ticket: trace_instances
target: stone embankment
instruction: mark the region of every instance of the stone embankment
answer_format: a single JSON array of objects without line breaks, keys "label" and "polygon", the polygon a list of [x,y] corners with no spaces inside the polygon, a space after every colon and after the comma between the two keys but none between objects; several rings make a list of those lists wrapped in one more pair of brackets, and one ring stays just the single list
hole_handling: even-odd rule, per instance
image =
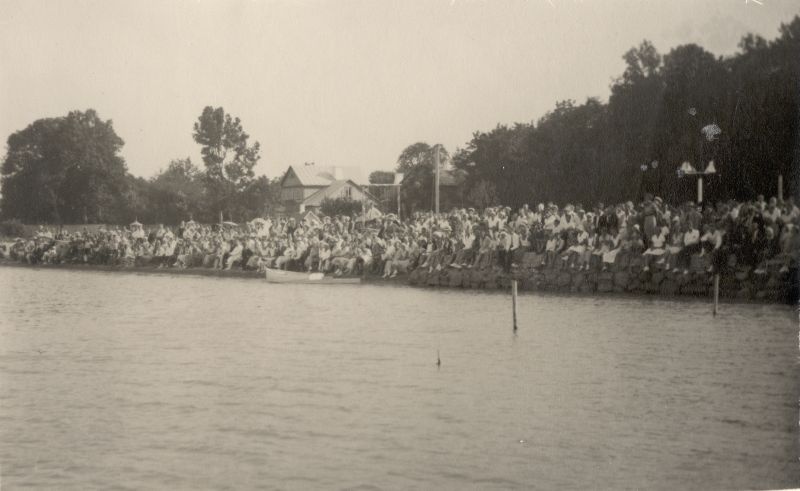
[{"label": "stone embankment", "polygon": [[[543,256],[527,253],[525,260],[508,274],[497,268],[474,269],[464,268],[460,269],[448,268],[437,271],[415,269],[409,276],[409,284],[419,286],[479,289],[499,289],[510,288],[511,279],[517,279],[520,290],[578,293],[633,293],[669,296],[683,295],[694,296],[709,296],[713,294],[713,274],[708,272],[708,262],[706,257],[694,256],[688,271],[670,271],[656,265],[645,271],[641,257],[634,257],[625,265],[616,265],[607,271],[586,271],[560,267],[546,268],[539,267]],[[740,300],[757,300],[767,302],[791,302],[797,287],[798,273],[796,268],[785,268],[784,261],[768,264],[763,272],[755,272],[751,268],[733,267],[720,275],[720,296]]]}]

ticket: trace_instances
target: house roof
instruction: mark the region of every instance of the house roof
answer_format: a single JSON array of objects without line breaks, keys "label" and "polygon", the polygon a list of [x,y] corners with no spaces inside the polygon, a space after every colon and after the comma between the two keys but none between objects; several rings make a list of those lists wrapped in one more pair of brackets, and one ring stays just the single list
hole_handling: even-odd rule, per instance
[{"label": "house roof", "polygon": [[314,221],[321,222],[319,216],[309,209],[308,211],[301,212],[297,211],[290,213],[284,215],[289,218],[293,218],[297,221]]},{"label": "house roof", "polygon": [[319,190],[304,200],[302,204],[306,206],[321,206],[322,201],[335,195],[342,188],[349,184],[361,190],[367,197],[376,202],[378,202],[377,198],[359,186],[353,181],[349,179],[341,180],[334,181],[324,188]]},{"label": "house roof", "polygon": [[[339,180],[351,180],[355,183],[367,183],[359,167],[326,166],[308,165],[289,166],[303,186],[328,186],[333,182]],[[285,175],[288,175],[288,171]]]}]

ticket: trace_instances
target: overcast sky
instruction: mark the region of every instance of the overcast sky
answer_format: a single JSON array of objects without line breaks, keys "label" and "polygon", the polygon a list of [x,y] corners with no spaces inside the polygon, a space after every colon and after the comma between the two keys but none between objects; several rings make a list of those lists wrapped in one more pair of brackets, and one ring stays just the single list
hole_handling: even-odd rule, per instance
[{"label": "overcast sky", "polygon": [[220,106],[242,120],[245,130],[262,145],[262,158],[256,170],[273,178],[289,165],[311,161],[327,165],[355,165],[367,170],[392,169],[402,148],[414,142],[442,143],[450,150],[465,146],[474,131],[492,129],[495,125],[536,120],[563,98],[583,101],[592,95],[607,101],[610,81],[623,71],[622,53],[645,38],[651,40],[662,54],[681,43],[696,42],[718,55],[735,53],[740,36],[751,31],[772,40],[780,25],[799,12],[797,0],[641,1],[603,0],[475,0],[205,1],[0,1],[0,139],[40,118],[61,116],[72,110],[94,108],[103,119],[112,119],[117,133],[126,141],[122,153],[132,174],[150,177],[174,158],[189,156],[200,166],[199,149],[191,137],[192,125],[206,105]]}]

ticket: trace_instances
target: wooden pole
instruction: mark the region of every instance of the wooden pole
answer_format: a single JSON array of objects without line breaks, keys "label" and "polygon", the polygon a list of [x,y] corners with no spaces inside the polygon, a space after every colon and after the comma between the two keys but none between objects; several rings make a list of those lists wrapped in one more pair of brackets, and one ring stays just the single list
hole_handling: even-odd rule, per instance
[{"label": "wooden pole", "polygon": [[400,185],[396,185],[397,197],[397,212],[398,220],[401,220],[401,199],[400,192],[401,194],[401,189]]},{"label": "wooden pole", "polygon": [[714,297],[713,316],[716,316],[718,311],[719,289],[719,282],[720,278],[719,274],[714,274]]},{"label": "wooden pole", "polygon": [[517,329],[517,311],[516,307],[517,303],[517,295],[518,289],[517,280],[512,280],[511,286],[512,292],[512,305],[513,325],[513,329],[516,333]]},{"label": "wooden pole", "polygon": [[439,194],[440,178],[440,165],[439,148],[438,143],[435,147],[435,156],[434,163],[436,168],[435,171],[435,212],[438,216],[439,212],[439,206],[440,198]]},{"label": "wooden pole", "polygon": [[782,174],[778,176],[778,182],[777,197],[779,201],[783,201],[783,178]]},{"label": "wooden pole", "polygon": [[697,200],[698,204],[702,204],[703,198],[703,176],[702,174],[698,176],[697,191],[697,196],[698,196]]}]

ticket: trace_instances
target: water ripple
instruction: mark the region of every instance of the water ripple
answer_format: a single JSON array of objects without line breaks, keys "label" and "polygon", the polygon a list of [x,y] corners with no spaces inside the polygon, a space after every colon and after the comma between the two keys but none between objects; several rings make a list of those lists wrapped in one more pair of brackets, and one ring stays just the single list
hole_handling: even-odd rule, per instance
[{"label": "water ripple", "polygon": [[10,489],[328,489],[775,488],[795,486],[800,479],[797,460],[798,334],[792,310],[781,306],[725,304],[719,317],[712,319],[707,302],[666,301],[648,297],[599,298],[525,294],[520,297],[517,335],[510,331],[509,297],[504,292],[434,291],[401,287],[313,288],[245,280],[1,268],[0,277],[0,459],[3,484]]}]

